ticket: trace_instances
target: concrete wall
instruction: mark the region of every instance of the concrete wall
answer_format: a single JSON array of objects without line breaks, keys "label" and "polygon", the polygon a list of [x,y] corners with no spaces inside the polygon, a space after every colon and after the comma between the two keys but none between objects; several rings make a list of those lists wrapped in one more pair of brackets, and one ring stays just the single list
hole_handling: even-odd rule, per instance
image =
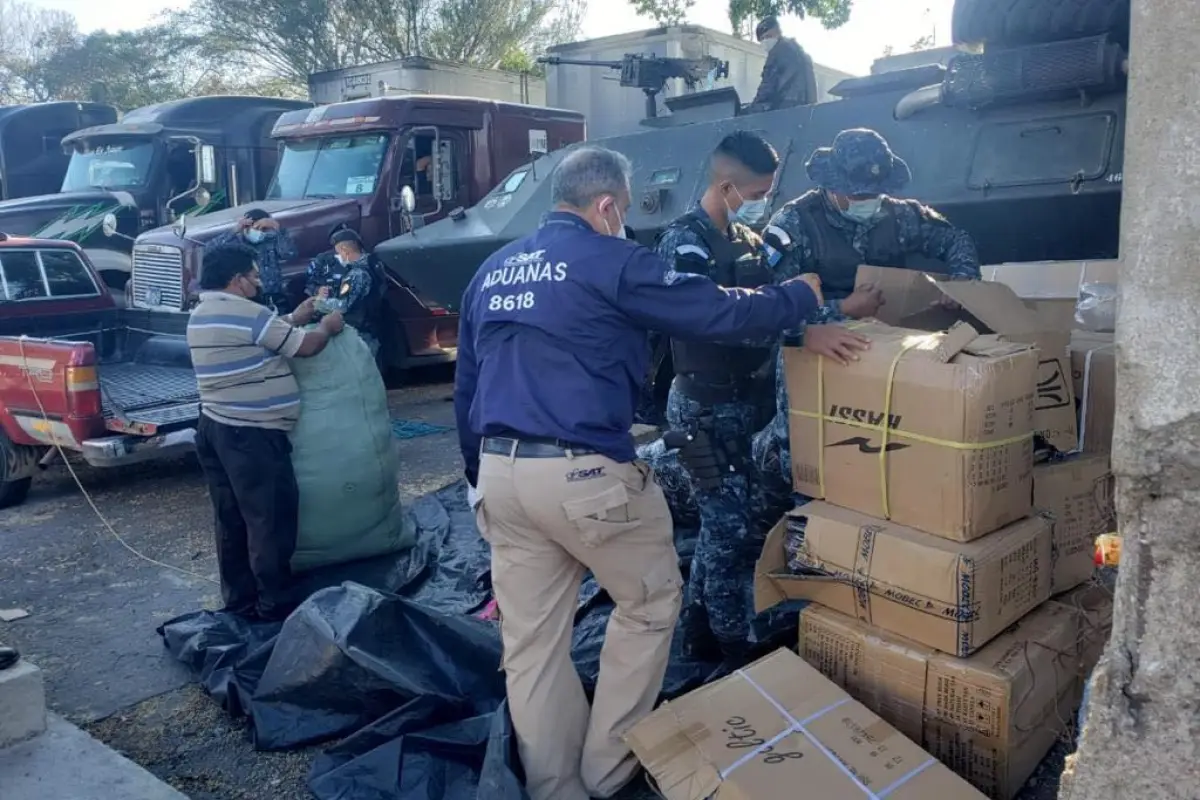
[{"label": "concrete wall", "polygon": [[[707,55],[729,62],[729,78],[718,81],[714,87],[733,86],[744,104],[752,99],[758,88],[766,52],[759,44],[700,26],[681,26],[654,29],[564,44],[549,48],[548,54],[567,58],[597,61],[619,61],[626,53],[678,58],[699,58]],[[579,111],[586,115],[589,139],[636,131],[645,115],[645,98],[641,91],[619,86],[619,70],[575,65],[548,65],[546,79],[547,100],[550,106]],[[815,64],[818,91],[822,100],[829,100],[828,89],[850,74]],[[681,79],[669,80],[666,89],[658,98],[658,115],[668,114],[662,98],[685,93],[687,88]]]},{"label": "concrete wall", "polygon": [[316,104],[326,104],[367,97],[412,94],[467,96],[534,105],[546,105],[546,82],[540,78],[495,70],[484,69],[425,58],[415,57],[312,74],[309,78],[309,96]]},{"label": "concrete wall", "polygon": [[951,58],[960,52],[957,48],[950,46],[897,54],[880,58],[872,63],[871,74],[878,74],[928,65],[935,64],[946,66]]}]

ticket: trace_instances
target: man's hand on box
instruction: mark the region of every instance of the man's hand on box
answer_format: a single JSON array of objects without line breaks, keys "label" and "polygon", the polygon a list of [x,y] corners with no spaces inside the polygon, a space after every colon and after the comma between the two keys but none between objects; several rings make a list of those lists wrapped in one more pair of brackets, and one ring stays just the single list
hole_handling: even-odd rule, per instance
[{"label": "man's hand on box", "polygon": [[869,339],[840,325],[829,324],[809,325],[805,330],[803,347],[810,352],[829,358],[844,366],[859,359],[858,353],[871,347]]},{"label": "man's hand on box", "polygon": [[840,308],[844,315],[853,319],[859,319],[873,316],[885,302],[881,289],[870,283],[863,283],[855,288],[853,293],[841,301]]}]

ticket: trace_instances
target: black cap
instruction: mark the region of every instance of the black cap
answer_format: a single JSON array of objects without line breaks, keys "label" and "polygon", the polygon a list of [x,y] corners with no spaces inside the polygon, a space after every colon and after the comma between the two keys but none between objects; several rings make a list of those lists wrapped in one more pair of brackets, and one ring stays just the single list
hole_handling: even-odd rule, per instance
[{"label": "black cap", "polygon": [[255,222],[264,219],[272,218],[270,214],[261,208],[253,208],[248,210],[247,210],[243,216],[248,219]]},{"label": "black cap", "polygon": [[766,33],[772,30],[779,28],[779,23],[777,17],[773,16],[768,16],[761,20],[758,24],[755,30],[756,40],[761,41]]},{"label": "black cap", "polygon": [[362,250],[362,241],[358,233],[352,229],[348,228],[343,228],[336,231],[331,235],[330,240],[331,245],[335,245],[339,243],[348,242],[355,244]]}]

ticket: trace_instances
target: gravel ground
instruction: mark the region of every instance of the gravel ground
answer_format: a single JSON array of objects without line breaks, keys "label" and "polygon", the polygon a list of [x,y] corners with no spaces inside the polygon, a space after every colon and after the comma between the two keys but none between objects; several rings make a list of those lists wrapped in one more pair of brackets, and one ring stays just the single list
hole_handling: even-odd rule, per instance
[{"label": "gravel ground", "polygon": [[[219,605],[211,533],[211,512],[204,483],[193,458],[102,472],[81,465],[76,469],[88,494],[122,539],[156,564],[134,555],[103,526],[62,464],[38,477],[27,504],[0,514],[0,608],[22,608],[31,615],[14,623],[0,623],[0,641],[14,644],[45,671],[51,707],[195,800],[297,800],[310,797],[305,782],[315,747],[281,754],[254,751],[245,721],[231,719],[193,683],[191,674],[168,657],[154,629],[160,622],[199,607]],[[401,489],[409,499],[456,480],[460,470],[453,432],[398,442],[404,471]],[[394,417],[453,426],[447,370],[433,370],[409,386],[388,393]],[[1048,757],[1017,800],[1053,800],[1064,758],[1074,746],[1064,741]]]}]

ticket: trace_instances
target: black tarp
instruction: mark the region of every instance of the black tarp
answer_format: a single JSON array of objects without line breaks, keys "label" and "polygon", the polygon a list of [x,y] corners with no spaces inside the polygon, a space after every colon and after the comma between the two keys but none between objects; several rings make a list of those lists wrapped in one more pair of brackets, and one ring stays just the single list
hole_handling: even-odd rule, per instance
[{"label": "black tarp", "polygon": [[[306,575],[309,598],[283,623],[250,623],[220,612],[201,611],[173,619],[159,629],[170,652],[195,670],[204,688],[230,713],[249,716],[256,748],[281,749],[342,739],[314,761],[309,788],[321,800],[475,800],[521,800],[525,798],[511,725],[505,707],[498,626],[473,617],[490,600],[489,555],[465,500],[465,483],[460,482],[418,499],[411,508],[418,530],[418,544],[409,552]],[[589,576],[581,589],[573,645],[574,661],[589,692],[595,681],[604,629],[613,604]],[[675,697],[720,674],[721,666],[684,659],[677,636],[662,695]],[[770,627],[777,633],[765,647],[795,639],[795,618],[774,616]],[[694,536],[676,535],[685,568]],[[623,800],[650,796],[640,784],[621,794]]]}]

